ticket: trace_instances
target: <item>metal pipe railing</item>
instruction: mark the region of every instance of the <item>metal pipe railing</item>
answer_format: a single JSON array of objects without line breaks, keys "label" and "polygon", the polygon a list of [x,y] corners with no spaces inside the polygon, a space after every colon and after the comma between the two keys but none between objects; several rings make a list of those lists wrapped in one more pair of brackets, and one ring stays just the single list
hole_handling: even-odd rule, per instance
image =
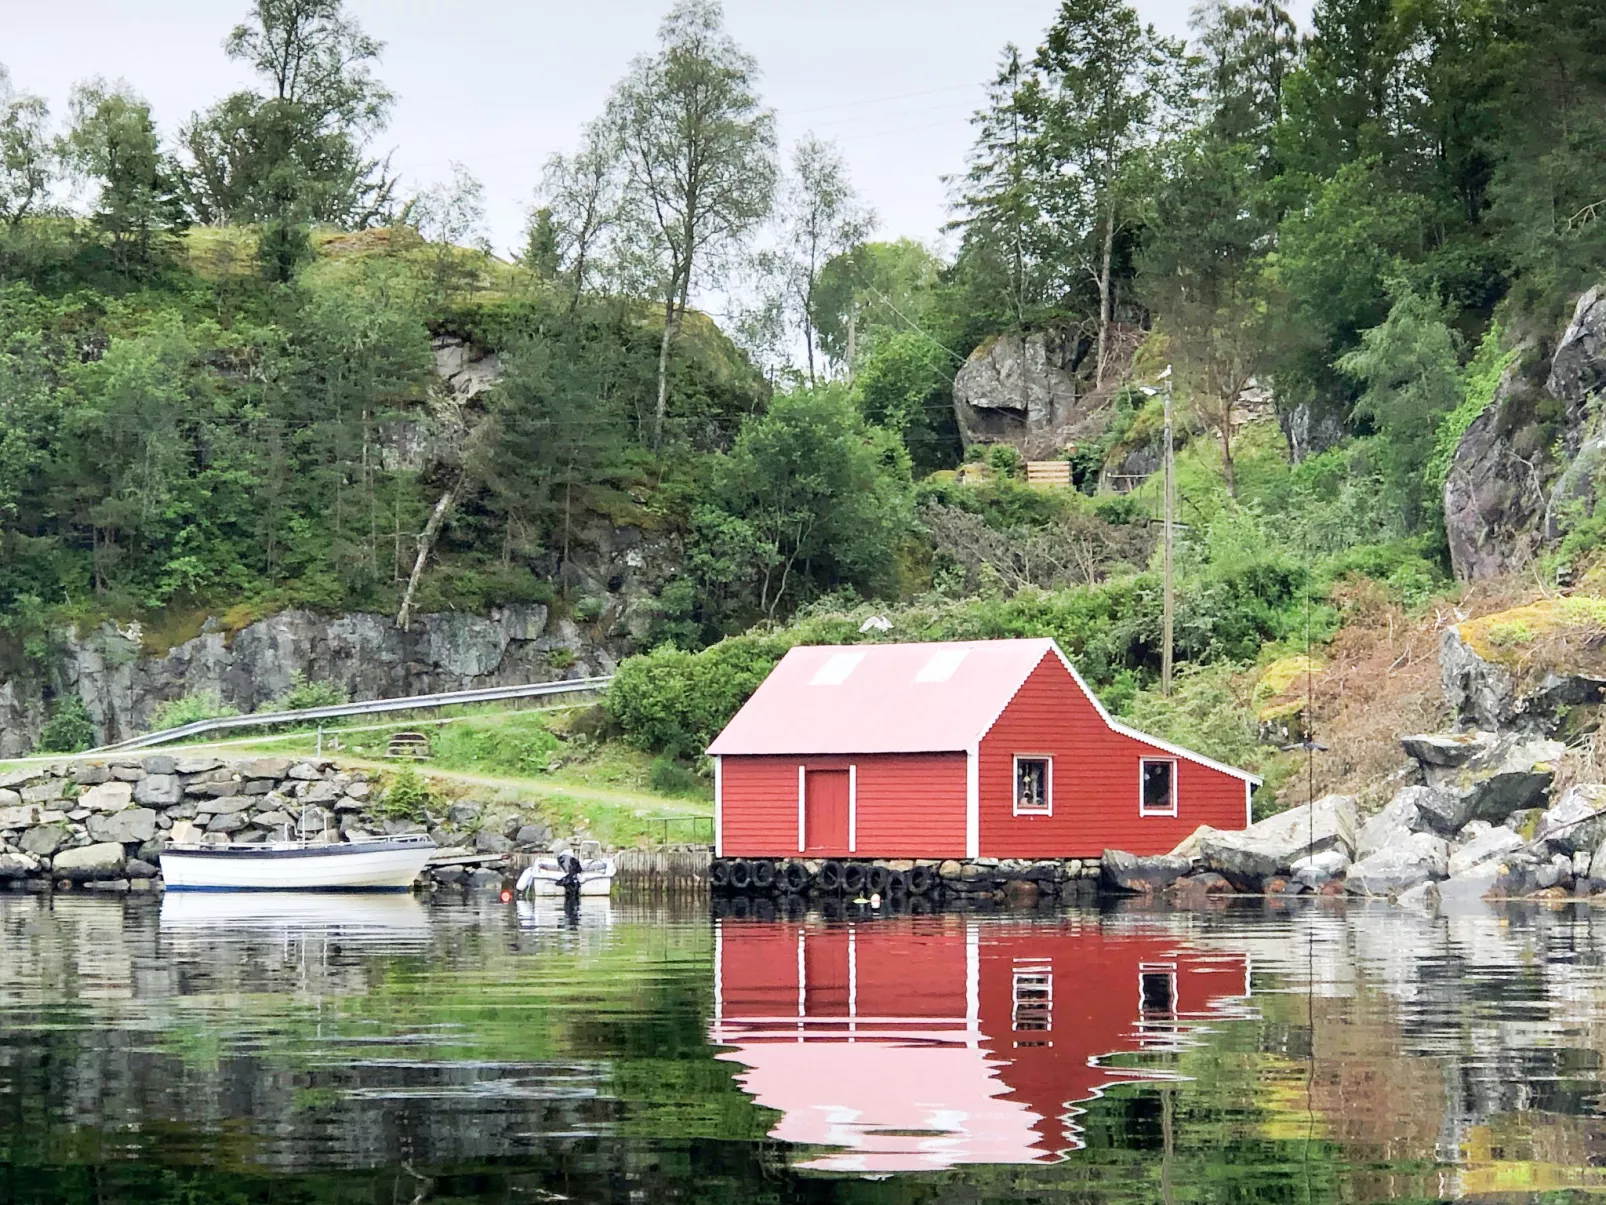
[{"label": "metal pipe railing", "polygon": [[612,680],[610,675],[575,680],[467,690],[335,705],[291,711],[220,717],[199,721],[105,745],[89,752],[102,754],[125,752],[154,747],[191,737],[228,730],[313,722],[350,716],[379,714],[604,690]]}]

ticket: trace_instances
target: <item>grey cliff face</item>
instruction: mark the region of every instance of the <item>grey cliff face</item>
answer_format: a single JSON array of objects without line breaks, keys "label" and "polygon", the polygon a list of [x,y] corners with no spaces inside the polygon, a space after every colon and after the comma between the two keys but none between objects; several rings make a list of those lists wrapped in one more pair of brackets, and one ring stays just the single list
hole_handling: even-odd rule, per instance
[{"label": "grey cliff face", "polygon": [[[1513,366],[1501,382],[1490,405],[1467,429],[1456,450],[1443,494],[1447,536],[1455,572],[1462,579],[1479,580],[1523,569],[1545,545],[1559,539],[1575,510],[1592,508],[1596,483],[1606,465],[1606,434],[1598,408],[1590,404],[1606,385],[1606,291],[1599,286],[1582,295],[1541,381]],[[1541,417],[1560,403],[1560,423]]]}]

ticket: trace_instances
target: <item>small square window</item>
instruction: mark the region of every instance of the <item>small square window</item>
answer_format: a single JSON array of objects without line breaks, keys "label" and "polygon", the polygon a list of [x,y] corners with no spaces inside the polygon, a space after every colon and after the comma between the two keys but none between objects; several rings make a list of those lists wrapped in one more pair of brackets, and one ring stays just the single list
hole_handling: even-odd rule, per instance
[{"label": "small square window", "polygon": [[1175,816],[1177,812],[1175,781],[1175,762],[1168,759],[1143,759],[1141,765],[1140,814],[1145,815]]},{"label": "small square window", "polygon": [[1052,814],[1052,759],[1047,757],[1017,756],[1015,760],[1014,814]]}]

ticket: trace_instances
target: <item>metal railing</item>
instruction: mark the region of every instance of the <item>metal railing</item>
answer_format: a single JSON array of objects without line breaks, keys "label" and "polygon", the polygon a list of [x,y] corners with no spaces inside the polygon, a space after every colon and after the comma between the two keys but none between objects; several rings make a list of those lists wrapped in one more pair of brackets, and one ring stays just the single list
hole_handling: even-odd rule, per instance
[{"label": "metal railing", "polygon": [[604,690],[612,680],[611,675],[574,680],[477,689],[334,705],[291,711],[220,717],[199,721],[143,735],[95,749],[91,753],[117,753],[155,747],[191,737],[229,730],[307,723],[344,717],[428,709]]},{"label": "metal railing", "polygon": [[[714,842],[714,821],[713,816],[689,815],[655,817],[648,820],[649,833],[657,833],[659,848],[675,844],[712,846]],[[679,840],[671,840],[674,834],[679,834]]]}]

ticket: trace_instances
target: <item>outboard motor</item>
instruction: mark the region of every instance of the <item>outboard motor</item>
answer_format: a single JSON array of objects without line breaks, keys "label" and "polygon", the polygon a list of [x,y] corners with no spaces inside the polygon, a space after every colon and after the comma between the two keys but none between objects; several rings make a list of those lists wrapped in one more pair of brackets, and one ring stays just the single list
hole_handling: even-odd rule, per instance
[{"label": "outboard motor", "polygon": [[558,855],[558,863],[563,872],[559,885],[563,887],[566,896],[573,898],[579,894],[580,886],[579,877],[584,865],[573,852],[566,851]]}]

